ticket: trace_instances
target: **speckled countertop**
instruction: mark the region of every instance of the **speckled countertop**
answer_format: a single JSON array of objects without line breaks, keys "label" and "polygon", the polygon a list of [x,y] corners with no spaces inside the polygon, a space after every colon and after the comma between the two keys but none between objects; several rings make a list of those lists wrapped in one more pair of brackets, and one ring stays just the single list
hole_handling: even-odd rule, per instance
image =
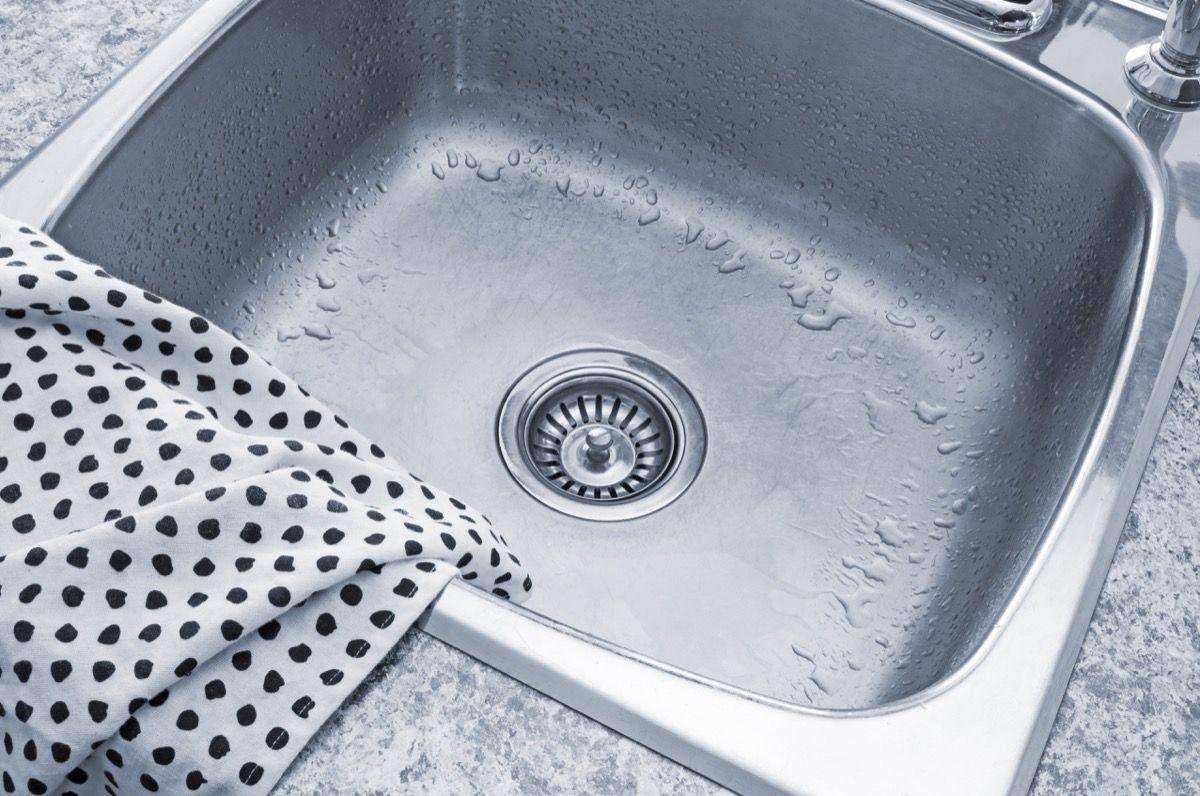
[{"label": "speckled countertop", "polygon": [[[1200,792],[1200,351],[1194,338],[1037,776],[1034,794],[1190,794]],[[684,794],[723,792],[721,788],[423,634],[410,633],[303,752],[276,789],[281,794],[379,793]],[[201,0],[0,0],[0,175],[20,160]]]}]

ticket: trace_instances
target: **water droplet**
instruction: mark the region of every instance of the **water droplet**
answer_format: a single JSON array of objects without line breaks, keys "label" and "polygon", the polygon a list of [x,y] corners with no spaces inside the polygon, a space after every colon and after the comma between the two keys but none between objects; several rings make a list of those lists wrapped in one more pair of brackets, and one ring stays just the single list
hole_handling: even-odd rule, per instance
[{"label": "water droplet", "polygon": [[905,316],[898,315],[888,310],[885,316],[889,323],[895,326],[905,328],[914,328],[916,325],[916,320],[911,316],[903,315]]},{"label": "water droplet", "polygon": [[746,268],[746,264],[744,260],[744,251],[739,249],[735,251],[722,263],[718,267],[718,273],[727,274],[742,270]]},{"label": "water droplet", "polygon": [[839,321],[853,317],[850,313],[831,303],[824,311],[816,310],[811,310],[803,314],[797,319],[797,323],[804,328],[814,331],[827,331],[832,329]]},{"label": "water droplet", "polygon": [[323,289],[330,289],[336,286],[336,280],[319,271],[315,275],[318,285]]},{"label": "water droplet", "polygon": [[488,161],[479,165],[475,174],[481,179],[487,182],[493,182],[498,181],[501,177],[501,171],[504,164]]},{"label": "water droplet", "polygon": [[788,294],[792,307],[802,309],[807,307],[809,299],[814,291],[814,287],[807,285],[802,285],[788,290]]},{"label": "water droplet", "polygon": [[520,157],[521,157],[519,149],[513,147],[509,152],[507,156],[507,162],[509,166],[516,167],[520,162]]},{"label": "water droplet", "polygon": [[918,400],[914,406],[913,411],[922,422],[931,425],[935,424],[941,419],[945,417],[949,414],[949,410],[943,406],[928,403],[922,400]]},{"label": "water droplet", "polygon": [[729,237],[723,233],[716,233],[710,237],[708,241],[705,244],[705,249],[712,251],[718,250],[729,242]]},{"label": "water droplet", "polygon": [[956,451],[962,447],[963,443],[960,441],[955,440],[939,443],[937,446],[937,450],[940,454],[947,455]]},{"label": "water droplet", "polygon": [[319,340],[328,340],[333,338],[333,333],[327,325],[323,324],[304,324],[302,327],[304,334]]},{"label": "water droplet", "polygon": [[431,171],[436,178],[440,180],[445,180],[445,173],[443,169],[440,164],[434,163],[431,167]]},{"label": "water droplet", "polygon": [[651,207],[644,212],[638,217],[637,222],[640,226],[646,226],[660,219],[661,213],[657,207]]}]

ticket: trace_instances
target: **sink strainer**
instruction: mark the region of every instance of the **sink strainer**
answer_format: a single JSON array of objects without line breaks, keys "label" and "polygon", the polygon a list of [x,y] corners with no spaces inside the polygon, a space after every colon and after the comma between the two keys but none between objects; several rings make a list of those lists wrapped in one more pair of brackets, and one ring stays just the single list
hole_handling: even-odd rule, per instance
[{"label": "sink strainer", "polygon": [[501,407],[498,430],[501,453],[511,474],[528,493],[552,508],[584,519],[619,520],[640,516],[659,509],[678,497],[696,476],[703,459],[705,440],[704,425],[694,399],[678,380],[654,363],[632,354],[609,350],[581,350],[558,355],[531,369],[512,386]]}]

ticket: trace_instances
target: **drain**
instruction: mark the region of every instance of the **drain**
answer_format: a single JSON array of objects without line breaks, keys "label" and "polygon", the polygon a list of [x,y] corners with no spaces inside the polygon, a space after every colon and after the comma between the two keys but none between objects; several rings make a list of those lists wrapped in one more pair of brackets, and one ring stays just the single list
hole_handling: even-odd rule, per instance
[{"label": "drain", "polygon": [[546,360],[526,373],[512,386],[501,407],[498,430],[501,453],[513,477],[529,494],[556,510],[585,519],[618,520],[642,516],[663,507],[682,494],[698,473],[704,456],[705,432],[698,406],[686,388],[668,372],[648,360],[629,353],[603,349],[572,351]]}]

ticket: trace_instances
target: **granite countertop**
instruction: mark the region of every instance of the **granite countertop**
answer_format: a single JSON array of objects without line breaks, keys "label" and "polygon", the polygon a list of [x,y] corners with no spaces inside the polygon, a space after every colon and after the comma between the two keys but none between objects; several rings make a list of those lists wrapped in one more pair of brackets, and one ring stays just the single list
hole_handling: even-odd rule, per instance
[{"label": "granite countertop", "polygon": [[[1200,337],[1194,337],[1035,781],[1034,794],[1195,793],[1200,783],[1200,509]],[[453,793],[669,794],[720,793],[723,789],[422,633],[410,633],[305,749],[275,791],[282,794]],[[6,110],[0,117],[0,174],[5,173],[201,0],[0,0],[0,93]]]}]

